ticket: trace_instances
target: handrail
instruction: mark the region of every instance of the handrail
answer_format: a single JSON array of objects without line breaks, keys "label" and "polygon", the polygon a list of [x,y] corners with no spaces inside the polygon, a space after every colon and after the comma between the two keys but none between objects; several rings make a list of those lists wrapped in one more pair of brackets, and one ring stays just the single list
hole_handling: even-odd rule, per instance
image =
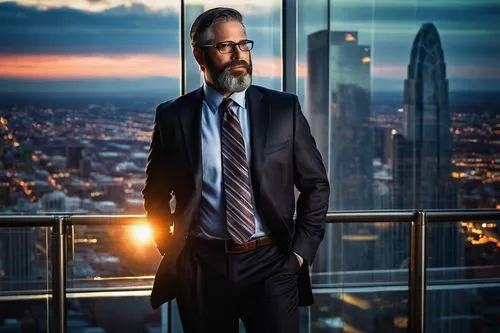
[{"label": "handrail", "polygon": [[[139,214],[135,215],[77,215],[69,214],[45,215],[0,215],[0,228],[8,227],[12,228],[21,227],[51,227],[60,215],[68,218],[66,222],[69,225],[83,225],[134,224],[141,220],[146,222],[146,215]],[[326,223],[372,223],[384,221],[385,222],[411,222],[415,217],[418,211],[351,211],[329,212],[326,217]],[[498,219],[500,218],[500,210],[490,209],[479,209],[475,210],[425,210],[427,223],[446,222],[461,220],[474,219],[484,221]]]},{"label": "handrail", "polygon": [[483,221],[499,219],[500,217],[500,210],[492,209],[475,209],[465,210],[462,209],[458,210],[415,210],[393,211],[372,211],[368,210],[354,211],[328,212],[326,219],[326,223],[372,223],[384,221],[385,222],[410,222],[416,215],[419,211],[423,211],[426,215],[427,223],[448,222],[463,220],[474,219]]},{"label": "handrail", "polygon": [[457,221],[457,216],[459,220],[467,220],[472,219],[484,221],[499,219],[500,215],[500,210],[493,210],[479,209],[477,210],[452,210],[448,211],[428,210],[426,211],[427,221],[430,223]]},{"label": "handrail", "polygon": [[0,228],[15,228],[20,227],[24,228],[29,227],[52,227],[57,217],[52,215],[0,215]]},{"label": "handrail", "polygon": [[146,215],[71,215],[68,221],[68,224],[73,225],[119,225],[117,224],[126,225],[136,224],[139,222],[147,222]]},{"label": "handrail", "polygon": [[[95,215],[69,214],[62,213],[58,214],[36,215],[0,215],[0,228],[51,227],[59,216],[63,216],[68,217],[67,224],[72,225],[85,225],[130,224],[134,224],[141,220],[146,221],[146,215],[141,214],[133,215]],[[326,215],[326,223],[372,223],[384,221],[385,222],[409,222],[414,218],[418,211],[414,210],[400,211],[377,211],[364,210],[360,211],[352,211],[330,212]],[[470,209],[466,210],[425,210],[428,223],[445,222],[474,219],[483,221],[494,220],[500,218],[500,210],[494,209]]]},{"label": "handrail", "polygon": [[[479,210],[468,210],[382,211],[354,211],[332,212],[327,214],[325,223],[371,223],[382,222],[410,223],[410,261],[409,284],[409,326],[410,332],[420,333],[425,332],[425,305],[426,285],[425,281],[426,263],[425,246],[427,225],[437,223],[465,220],[477,220],[484,221],[500,219],[500,210],[486,209]],[[0,228],[51,227],[53,239],[51,257],[53,263],[52,267],[53,285],[52,291],[53,307],[55,321],[53,326],[56,333],[66,333],[66,313],[65,304],[67,296],[66,279],[66,248],[67,238],[66,227],[76,225],[129,225],[147,221],[145,215],[76,215],[59,213],[52,215],[0,215]],[[169,333],[171,329],[169,324]]]}]

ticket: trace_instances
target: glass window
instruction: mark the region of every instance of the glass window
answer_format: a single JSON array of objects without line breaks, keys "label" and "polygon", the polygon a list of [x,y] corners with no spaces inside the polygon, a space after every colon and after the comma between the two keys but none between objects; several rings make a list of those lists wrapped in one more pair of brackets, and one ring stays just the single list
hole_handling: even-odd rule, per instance
[{"label": "glass window", "polygon": [[[136,1],[133,5],[125,1],[19,1],[0,1],[0,196],[0,214],[41,214],[50,213],[109,214],[143,214],[143,201],[141,193],[144,183],[145,167],[156,105],[179,95],[180,58],[179,53],[179,2]],[[49,319],[46,299],[14,298],[24,293],[44,295],[49,287],[46,238],[36,228],[10,229],[1,228],[0,233],[0,297],[0,331],[46,332]],[[89,243],[69,243],[75,251],[68,255],[68,286],[97,286],[90,282],[93,278],[138,275],[153,275],[157,261],[145,260],[138,264],[145,250],[135,252],[136,257],[122,253],[113,244],[113,234],[122,234],[123,228],[102,228],[83,237],[77,231],[78,241],[98,239],[100,245]],[[68,328],[90,327],[92,320],[76,308],[69,308]],[[148,252],[158,255],[154,247]],[[142,270],[129,269],[140,265]]]},{"label": "glass window", "polygon": [[[319,5],[323,13],[328,13],[327,24],[306,5],[298,4],[298,94],[327,167],[331,184],[330,211],[355,210],[498,208],[498,177],[493,161],[499,157],[496,147],[498,130],[499,88],[498,60],[494,53],[499,45],[492,32],[500,30],[500,23],[492,16],[498,5],[488,2],[480,3],[412,0],[403,2],[362,0],[356,1],[330,0]],[[317,291],[335,298],[336,286],[342,291],[350,290],[352,296],[360,292],[360,287],[369,285],[373,290],[394,291],[395,283],[407,288],[409,230],[406,224],[381,222],[373,224],[335,224],[328,227],[314,266],[313,281]],[[434,280],[450,277],[449,283],[460,285],[470,272],[484,271],[493,272],[485,268],[474,268],[472,263],[489,263],[497,257],[494,245],[498,239],[495,223],[464,222],[429,226],[428,277]],[[383,326],[385,331],[406,328],[407,320],[404,304],[406,296],[395,299],[388,294],[370,293],[374,298],[363,298],[367,303],[348,297],[338,305],[330,304],[326,312],[342,313],[342,319],[325,316],[320,325],[336,325],[355,330],[374,330],[379,316],[385,316],[389,326]],[[456,300],[427,308],[429,328],[434,326],[438,332],[451,332],[464,322],[473,332],[481,320],[488,321],[483,312],[479,314],[470,295],[478,291],[468,288],[458,293],[432,285],[432,299],[451,297]],[[372,326],[364,327],[362,323],[368,315],[372,320]],[[452,306],[459,299],[465,300],[463,306]],[[309,318],[322,311],[313,308]],[[370,305],[360,312],[361,304]],[[480,301],[488,304],[489,300],[484,298]]]},{"label": "glass window", "polygon": [[128,2],[74,1],[24,1],[0,2],[2,17],[0,24],[0,64],[0,134],[2,138],[0,149],[0,212],[40,213],[51,212],[116,214],[121,213],[142,213],[142,191],[145,165],[156,104],[179,95],[179,2],[138,1],[131,6]]},{"label": "glass window", "polygon": [[[281,1],[276,0],[264,1],[239,1],[229,5],[231,7],[239,11],[243,17],[243,22],[246,27],[248,39],[255,41],[254,47],[251,52],[252,57],[253,73],[252,83],[258,85],[273,89],[280,90],[282,83],[281,31],[280,27],[281,23]],[[192,0],[186,0],[184,9],[186,14],[185,30],[186,46],[186,92],[199,88],[203,81],[202,74],[192,54],[189,38],[189,33],[192,24],[198,15],[211,8],[228,6],[228,2],[217,0],[198,1]]]}]

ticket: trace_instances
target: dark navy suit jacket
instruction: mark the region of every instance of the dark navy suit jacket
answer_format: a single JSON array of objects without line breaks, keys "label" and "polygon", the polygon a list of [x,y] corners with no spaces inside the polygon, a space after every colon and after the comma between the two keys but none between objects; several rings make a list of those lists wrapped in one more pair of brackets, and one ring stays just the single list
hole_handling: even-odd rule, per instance
[{"label": "dark navy suit jacket", "polygon": [[[327,210],[330,189],[324,165],[296,96],[252,85],[245,91],[250,115],[252,158],[251,168],[252,182],[256,207],[274,242],[286,253],[293,251],[301,255],[305,262],[298,275],[299,305],[309,305],[313,302],[309,272],[309,265],[313,260],[324,234],[324,222]],[[157,109],[146,171],[146,182],[143,192],[148,220],[154,227],[156,245],[163,256],[157,271],[151,296],[151,303],[154,309],[176,297],[176,285],[182,283],[175,272],[177,259],[185,244],[191,225],[197,221],[201,194],[201,116],[203,93],[202,88],[160,105]],[[169,203],[172,194],[175,194],[175,211],[171,212]],[[296,203],[294,187],[300,192]]]}]

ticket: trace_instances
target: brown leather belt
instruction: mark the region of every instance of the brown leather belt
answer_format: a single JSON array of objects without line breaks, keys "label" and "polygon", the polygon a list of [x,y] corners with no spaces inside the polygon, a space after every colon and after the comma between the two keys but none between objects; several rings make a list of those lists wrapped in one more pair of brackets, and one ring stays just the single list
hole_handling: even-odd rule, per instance
[{"label": "brown leather belt", "polygon": [[209,240],[201,238],[194,236],[188,236],[187,241],[193,245],[193,246],[208,249],[217,249],[224,252],[229,254],[242,253],[258,249],[259,248],[270,245],[274,243],[270,236],[265,236],[259,237],[252,239],[247,242],[240,244],[235,243],[233,240]]},{"label": "brown leather belt", "polygon": [[250,241],[240,244],[233,242],[235,241],[229,240],[225,241],[225,253],[241,253],[251,251],[259,248],[265,246],[273,244],[272,238],[268,236],[261,236],[263,237],[258,237],[250,240]]}]

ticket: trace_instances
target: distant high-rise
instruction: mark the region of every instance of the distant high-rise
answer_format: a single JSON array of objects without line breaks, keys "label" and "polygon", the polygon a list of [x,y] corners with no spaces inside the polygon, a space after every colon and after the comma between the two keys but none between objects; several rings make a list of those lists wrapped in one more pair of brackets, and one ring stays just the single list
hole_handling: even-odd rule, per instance
[{"label": "distant high-rise", "polygon": [[[372,135],[369,121],[370,115],[371,77],[370,79],[371,51],[370,46],[359,44],[357,31],[330,31],[322,30],[308,36],[308,48],[307,53],[308,73],[306,87],[306,101],[305,114],[309,121],[320,152],[327,167],[332,190],[329,205],[329,210],[352,210],[371,209],[373,205]],[[315,271],[330,272],[334,269],[339,270],[368,269],[373,267],[373,246],[375,239],[372,225],[347,224],[328,226],[325,235],[325,240],[315,262]]]},{"label": "distant high-rise", "polygon": [[332,187],[330,202],[330,209],[336,210],[363,209],[372,209],[372,157],[371,130],[369,125],[371,85],[370,73],[371,53],[370,47],[358,44],[358,33],[354,31],[319,31],[308,36],[308,73],[306,93],[306,113],[319,149],[327,166]]},{"label": "distant high-rise", "polygon": [[[451,164],[452,142],[450,130],[449,90],[443,51],[438,31],[433,24],[427,23],[421,27],[414,40],[408,68],[408,77],[404,83],[404,107],[406,126],[403,135],[394,135],[393,177],[394,181],[393,200],[396,209],[447,209],[456,208],[456,194],[451,176]],[[436,275],[428,273],[428,280],[452,278],[459,278],[461,271],[448,268],[464,266],[464,240],[456,223],[441,223],[428,227],[427,252],[428,257],[427,264],[430,269],[436,269]],[[450,333],[460,331],[470,331],[466,328],[471,298],[467,291],[459,290],[454,291],[440,290],[427,293],[427,312],[430,332]],[[403,258],[408,256],[394,256],[391,265],[395,266]]]},{"label": "distant high-rise", "polygon": [[203,4],[185,4],[185,14],[186,16],[185,20],[186,24],[185,29],[186,33],[184,46],[186,51],[185,58],[186,79],[185,86],[185,91],[188,92],[199,88],[203,82],[203,78],[199,66],[194,58],[191,53],[190,30],[192,24],[199,15],[203,13],[205,9]]},{"label": "distant high-rise", "polygon": [[82,152],[84,148],[82,145],[75,144],[71,144],[66,147],[66,155],[67,161],[66,168],[70,169],[74,169],[78,170],[80,167],[80,161],[82,156]]},{"label": "distant high-rise", "polygon": [[8,182],[4,182],[0,180],[0,209],[2,209],[8,207],[10,203],[9,199],[10,193],[10,186]]},{"label": "distant high-rise", "polygon": [[81,159],[79,164],[80,176],[82,177],[87,178],[89,177],[92,170],[92,160],[90,159],[91,158],[85,157]]},{"label": "distant high-rise", "polygon": [[394,195],[401,201],[396,208],[443,209],[456,207],[455,193],[451,180],[451,162],[452,142],[450,130],[450,114],[448,98],[449,94],[445,63],[439,35],[436,27],[432,24],[423,24],[413,43],[408,70],[408,76],[404,84],[404,110],[407,121],[405,132],[406,139],[409,143],[400,147],[406,150],[411,147],[411,152],[394,152],[407,161],[395,159],[394,172],[404,175],[398,179]]}]

